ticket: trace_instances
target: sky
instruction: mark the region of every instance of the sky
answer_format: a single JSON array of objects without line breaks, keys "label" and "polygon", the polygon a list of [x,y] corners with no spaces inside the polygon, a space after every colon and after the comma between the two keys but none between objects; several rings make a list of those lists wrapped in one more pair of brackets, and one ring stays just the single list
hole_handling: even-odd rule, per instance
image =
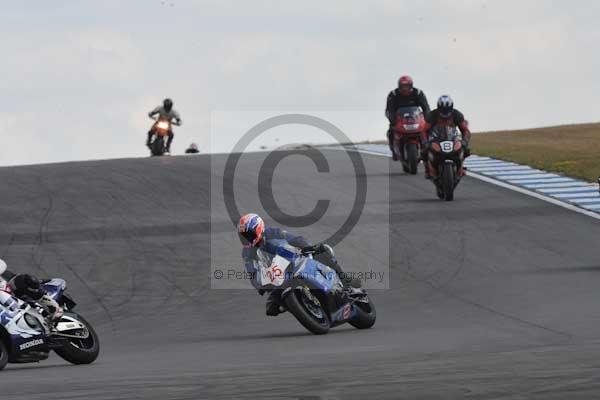
[{"label": "sky", "polygon": [[[352,140],[383,139],[387,125],[383,112],[388,92],[395,87],[399,75],[410,74],[432,103],[442,94],[450,94],[475,131],[484,131],[600,121],[598,106],[600,59],[600,2],[516,1],[455,0],[409,1],[396,0],[264,1],[191,0],[67,1],[30,0],[4,3],[0,12],[0,47],[3,53],[0,69],[0,131],[5,139],[0,151],[0,166],[76,160],[148,156],[144,143],[149,126],[148,111],[170,96],[184,121],[175,131],[174,154],[180,154],[194,140],[203,152],[227,152],[253,118],[297,112],[343,116],[344,129]],[[302,129],[281,127],[276,133],[253,144],[250,149],[307,141],[332,141],[325,135],[303,135]],[[225,117],[232,121],[228,128],[211,129],[211,122]],[[236,119],[242,114],[246,126]]]}]

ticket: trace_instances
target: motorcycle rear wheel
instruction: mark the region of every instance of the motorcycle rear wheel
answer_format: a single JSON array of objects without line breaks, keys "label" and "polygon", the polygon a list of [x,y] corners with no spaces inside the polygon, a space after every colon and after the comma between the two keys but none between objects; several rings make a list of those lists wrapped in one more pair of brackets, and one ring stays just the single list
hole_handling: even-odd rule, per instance
[{"label": "motorcycle rear wheel", "polygon": [[306,329],[312,333],[319,335],[328,333],[331,324],[329,317],[318,300],[312,294],[309,296],[306,291],[309,289],[299,287],[293,290],[285,297],[284,301],[288,310]]}]

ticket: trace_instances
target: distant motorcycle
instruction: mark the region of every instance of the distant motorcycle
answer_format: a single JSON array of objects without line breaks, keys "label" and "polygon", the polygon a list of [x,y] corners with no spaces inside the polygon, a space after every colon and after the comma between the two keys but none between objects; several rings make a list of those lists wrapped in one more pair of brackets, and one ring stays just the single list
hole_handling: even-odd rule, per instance
[{"label": "distant motorcycle", "polygon": [[30,363],[37,362],[47,359],[51,350],[55,351],[63,359],[73,364],[89,364],[95,361],[99,354],[99,342],[97,334],[89,323],[82,317],[72,311],[76,304],[70,296],[65,293],[66,287],[65,281],[61,279],[53,279],[42,283],[42,287],[46,294],[58,302],[66,313],[56,321],[50,321],[44,315],[45,311],[40,307],[28,304],[17,298],[5,292],[0,292],[0,371],[9,363]]},{"label": "distant motorcycle", "polygon": [[153,139],[150,144],[151,156],[161,156],[165,154],[167,149],[166,147],[168,136],[171,131],[172,125],[179,125],[175,122],[174,124],[169,118],[162,117],[154,118],[156,122],[152,126],[151,130],[154,134]]},{"label": "distant motorcycle", "polygon": [[418,107],[400,107],[397,112],[396,123],[394,127],[394,135],[393,146],[394,152],[402,164],[404,172],[416,175],[421,149],[421,142],[420,138],[425,126],[425,120],[422,110]]},{"label": "distant motorcycle", "polygon": [[464,154],[462,142],[462,135],[456,127],[448,126],[436,126],[431,131],[429,137],[431,141],[430,151],[428,157],[433,168],[432,175],[438,198],[451,202],[454,198],[454,191],[464,174]]},{"label": "distant motorcycle", "polygon": [[280,254],[274,256],[259,249],[257,252],[260,268],[258,281],[262,283],[262,291],[281,290],[281,299],[285,309],[291,313],[307,330],[315,334],[326,334],[330,328],[347,322],[359,329],[367,329],[374,325],[376,318],[376,313],[374,305],[364,289],[358,289],[351,295],[346,290],[336,272],[331,268],[313,259],[311,254],[295,253],[289,250],[282,250]]}]

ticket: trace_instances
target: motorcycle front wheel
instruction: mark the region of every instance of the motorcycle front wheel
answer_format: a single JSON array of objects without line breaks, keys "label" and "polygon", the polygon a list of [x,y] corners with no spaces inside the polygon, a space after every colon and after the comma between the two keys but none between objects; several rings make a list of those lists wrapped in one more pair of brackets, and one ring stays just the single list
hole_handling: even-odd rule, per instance
[{"label": "motorcycle front wheel", "polygon": [[317,297],[306,287],[298,287],[286,295],[284,301],[289,312],[309,331],[315,334],[319,335],[328,333],[331,324],[329,317]]},{"label": "motorcycle front wheel", "polygon": [[155,140],[152,143],[152,155],[155,156],[162,156],[164,153],[164,140],[162,136],[157,136]]},{"label": "motorcycle front wheel", "polygon": [[99,354],[99,340],[97,335],[91,325],[84,318],[77,314],[70,312],[64,314],[75,319],[84,325],[89,334],[86,338],[69,338],[68,340],[62,348],[55,349],[55,352],[63,359],[73,364],[90,364],[96,360]]},{"label": "motorcycle front wheel", "polygon": [[351,325],[358,329],[366,329],[370,328],[375,324],[376,318],[376,312],[375,307],[372,301],[367,297],[367,301],[365,302],[356,301],[354,304],[356,311],[355,317],[348,321]]},{"label": "motorcycle front wheel", "polygon": [[455,169],[453,164],[448,163],[444,166],[442,176],[442,184],[444,196],[444,201],[452,201],[454,196],[455,180]]},{"label": "motorcycle front wheel", "polygon": [[410,143],[406,145],[406,151],[408,167],[408,172],[413,175],[416,175],[419,161],[419,156],[417,146],[415,143]]}]

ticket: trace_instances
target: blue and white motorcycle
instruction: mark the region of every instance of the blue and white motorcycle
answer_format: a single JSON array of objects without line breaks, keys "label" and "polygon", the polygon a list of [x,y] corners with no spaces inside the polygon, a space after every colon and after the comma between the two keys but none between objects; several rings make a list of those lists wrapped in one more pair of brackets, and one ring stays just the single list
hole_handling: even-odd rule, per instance
[{"label": "blue and white motorcycle", "polygon": [[289,311],[306,329],[315,334],[327,334],[329,329],[347,322],[358,329],[372,328],[376,319],[375,307],[364,289],[355,289],[349,290],[344,287],[336,271],[314,259],[311,254],[302,253],[288,246],[283,246],[277,249],[277,254],[273,255],[258,249],[257,254],[259,269],[257,279],[262,290],[267,291],[276,290],[281,291],[281,303],[285,310]]},{"label": "blue and white motorcycle", "polygon": [[[13,296],[6,292],[0,291],[0,371],[9,363],[28,363],[37,362],[47,359],[51,350],[57,353],[60,357],[73,364],[89,364],[95,361],[99,353],[99,342],[97,334],[86,320],[72,311],[76,304],[66,292],[66,282],[61,279],[53,279],[42,283],[43,290],[60,305],[65,312],[58,320],[52,321],[45,317],[43,308],[25,302]],[[0,274],[4,272],[5,266],[0,265]]]}]

